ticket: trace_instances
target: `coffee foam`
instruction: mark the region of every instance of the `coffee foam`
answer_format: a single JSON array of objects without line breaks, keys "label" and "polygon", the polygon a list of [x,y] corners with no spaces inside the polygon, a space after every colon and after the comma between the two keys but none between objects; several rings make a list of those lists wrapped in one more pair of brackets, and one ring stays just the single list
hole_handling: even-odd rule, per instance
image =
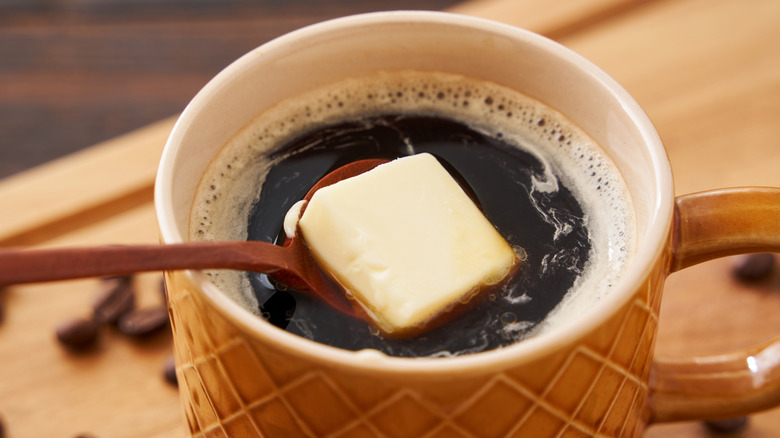
[{"label": "coffee foam", "polygon": [[[490,82],[444,73],[403,71],[378,73],[370,76],[347,80],[280,103],[258,116],[223,147],[203,176],[193,204],[190,223],[190,239],[195,240],[246,240],[248,218],[252,205],[262,193],[257,193],[269,170],[287,155],[269,158],[270,154],[300,135],[329,124],[387,114],[402,114],[436,116],[458,120],[487,135],[499,138],[536,156],[546,167],[545,177],[533,181],[532,190],[550,194],[558,189],[558,178],[572,190],[584,210],[586,224],[593,249],[587,266],[563,301],[535,331],[563,322],[588,309],[610,290],[634,249],[634,222],[632,201],[618,170],[598,145],[577,127],[556,111],[537,101],[515,91]],[[208,271],[208,276],[229,296],[255,314],[259,313],[257,300],[245,275],[229,271]],[[565,226],[549,218],[557,233],[567,233]],[[415,153],[413,144],[408,144],[408,153]]]}]

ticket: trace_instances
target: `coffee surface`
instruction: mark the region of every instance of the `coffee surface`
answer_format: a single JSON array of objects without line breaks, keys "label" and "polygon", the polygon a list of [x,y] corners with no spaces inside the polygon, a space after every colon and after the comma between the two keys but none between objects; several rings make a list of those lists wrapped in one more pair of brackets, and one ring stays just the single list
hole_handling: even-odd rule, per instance
[{"label": "coffee surface", "polygon": [[214,281],[244,307],[282,328],[318,342],[353,350],[372,348],[397,356],[444,356],[476,352],[511,344],[588,309],[610,290],[631,252],[633,229],[630,199],[616,169],[598,146],[561,115],[535,101],[498,85],[452,75],[406,72],[350,80],[283,103],[261,115],[224,147],[202,180],[191,217],[191,237],[195,240],[245,239],[282,242],[284,213],[324,174],[349,162],[366,158],[391,158],[423,152],[432,153],[456,178],[506,240],[527,259],[510,281],[475,298],[468,311],[410,340],[387,339],[364,322],[349,318],[308,297],[277,285],[263,273],[208,272]]}]

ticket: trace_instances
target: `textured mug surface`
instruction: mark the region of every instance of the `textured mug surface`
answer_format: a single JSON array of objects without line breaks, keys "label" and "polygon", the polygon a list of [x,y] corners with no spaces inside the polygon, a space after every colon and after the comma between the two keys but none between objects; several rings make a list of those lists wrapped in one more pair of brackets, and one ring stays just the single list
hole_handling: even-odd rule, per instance
[{"label": "textured mug surface", "polygon": [[167,243],[186,241],[190,206],[199,178],[219,147],[257,114],[282,99],[346,78],[381,70],[404,69],[443,71],[489,80],[518,90],[559,110],[601,144],[619,168],[630,190],[637,219],[636,254],[613,292],[582,317],[533,338],[502,349],[452,358],[391,358],[375,352],[350,352],[315,343],[277,329],[252,315],[225,296],[199,272],[168,272],[166,276],[181,398],[192,436],[475,437],[534,437],[639,436],[651,417],[648,406],[649,380],[663,282],[670,269],[674,197],[670,169],[661,141],[643,111],[621,87],[589,62],[552,41],[523,30],[485,20],[445,13],[423,12],[389,12],[343,18],[304,28],[259,47],[224,70],[194,98],[175,126],[163,155],[156,188],[156,202],[162,240]]},{"label": "textured mug surface", "polygon": [[167,276],[180,390],[189,428],[194,436],[239,436],[436,437],[536,437],[639,436],[649,417],[644,405],[648,394],[650,357],[657,324],[660,290],[665,274],[662,259],[637,290],[630,301],[598,326],[532,360],[516,364],[474,366],[465,371],[445,370],[435,374],[387,370],[367,370],[313,359],[257,339],[251,331],[214,310],[196,283],[182,273]]}]

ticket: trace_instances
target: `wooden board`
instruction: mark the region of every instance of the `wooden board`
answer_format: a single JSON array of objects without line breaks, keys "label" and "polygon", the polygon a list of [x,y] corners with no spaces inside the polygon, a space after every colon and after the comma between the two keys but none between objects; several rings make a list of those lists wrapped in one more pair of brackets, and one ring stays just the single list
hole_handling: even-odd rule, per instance
[{"label": "wooden board", "polygon": [[[477,0],[459,5],[452,10],[504,21],[548,35],[590,58],[627,88],[647,111],[667,145],[679,194],[725,186],[758,185],[780,186],[780,122],[780,2],[773,0],[696,0],[658,1],[596,0]],[[71,436],[88,432],[97,437],[184,437],[185,431],[176,391],[161,379],[160,369],[171,348],[166,334],[139,344],[105,329],[98,350],[77,356],[62,350],[53,337],[54,326],[64,318],[87,313],[96,287],[95,279],[52,284],[9,288],[0,294],[6,313],[0,324],[0,412],[10,437]],[[151,190],[157,161],[174,119],[168,119],[0,182],[0,245],[85,245],[105,243],[151,243],[157,240]],[[663,306],[657,352],[666,355],[711,354],[757,342],[774,335],[780,326],[780,277],[750,288],[730,279],[728,258],[694,267],[669,278]],[[780,435],[780,409],[755,415],[743,437],[772,437]],[[706,429],[696,422],[651,427],[646,436],[708,437]],[[159,298],[156,274],[139,277],[142,304],[155,304]]]}]

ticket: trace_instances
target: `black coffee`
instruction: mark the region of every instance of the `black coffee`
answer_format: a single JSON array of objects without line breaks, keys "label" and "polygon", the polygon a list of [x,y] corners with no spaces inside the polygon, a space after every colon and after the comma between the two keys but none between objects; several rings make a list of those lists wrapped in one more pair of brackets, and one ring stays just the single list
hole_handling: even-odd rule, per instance
[{"label": "black coffee", "polygon": [[544,166],[532,155],[505,143],[500,139],[478,133],[462,123],[435,117],[389,115],[325,127],[303,136],[282,147],[274,154],[283,157],[270,171],[261,189],[262,195],[252,208],[247,231],[249,240],[282,242],[285,236],[282,230],[283,214],[298,200],[302,198],[313,184],[330,171],[352,161],[370,158],[396,158],[407,154],[410,147],[417,153],[426,152],[433,154],[474,198],[486,216],[512,246],[524,248],[527,258],[512,279],[498,290],[487,291],[476,306],[448,322],[412,339],[387,339],[365,322],[343,315],[317,300],[292,291],[278,291],[264,275],[248,274],[260,305],[260,312],[272,323],[289,331],[316,341],[351,350],[372,348],[397,356],[426,356],[443,352],[475,352],[511,344],[524,337],[557,306],[582,272],[591,247],[581,208],[570,191],[561,185],[556,193],[541,193],[534,191],[534,182],[546,178]]},{"label": "black coffee", "polygon": [[276,286],[266,275],[216,271],[208,272],[215,284],[243,307],[279,327],[309,339],[349,350],[372,348],[397,356],[445,356],[476,352],[511,344],[587,312],[610,288],[619,277],[632,250],[634,228],[631,201],[620,174],[598,145],[560,114],[537,101],[495,84],[455,75],[426,72],[394,72],[352,79],[285,101],[263,113],[226,144],[202,177],[191,213],[190,235],[193,240],[229,240],[242,239],[282,242],[284,214],[326,173],[351,161],[369,158],[392,158],[424,152],[434,155],[463,187],[508,242],[528,255],[520,269],[507,283],[481,294],[464,314],[411,339],[384,339],[373,326],[342,314],[305,295]]}]

